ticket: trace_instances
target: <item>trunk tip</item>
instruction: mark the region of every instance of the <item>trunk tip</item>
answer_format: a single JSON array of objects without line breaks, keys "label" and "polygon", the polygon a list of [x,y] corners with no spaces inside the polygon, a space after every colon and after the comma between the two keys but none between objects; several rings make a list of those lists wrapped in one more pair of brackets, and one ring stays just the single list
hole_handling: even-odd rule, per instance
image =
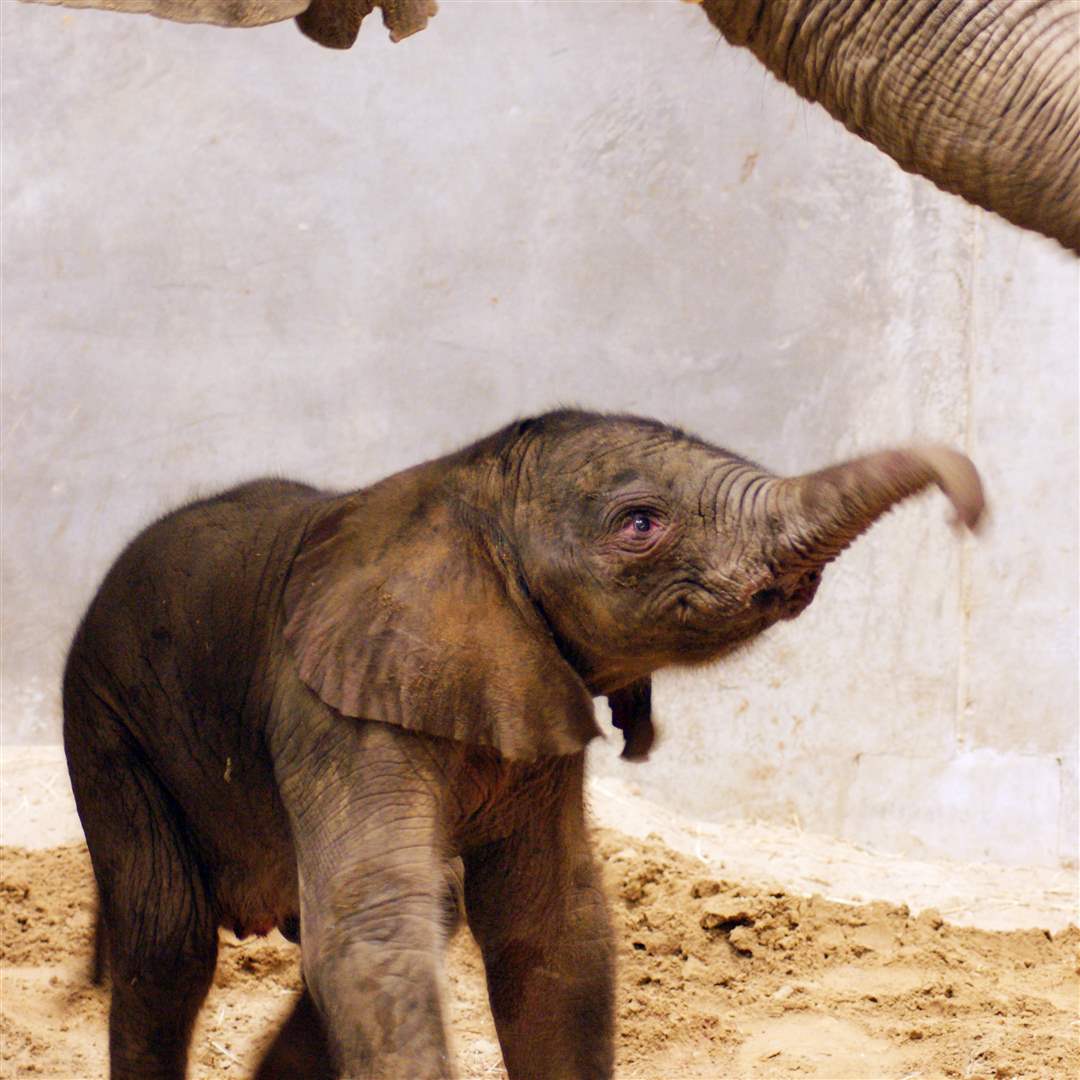
[{"label": "trunk tip", "polygon": [[951,502],[954,512],[953,526],[977,532],[985,520],[986,514],[986,502],[981,480],[977,470],[968,457],[959,452],[943,446],[932,446],[920,452],[930,468],[936,483]]}]

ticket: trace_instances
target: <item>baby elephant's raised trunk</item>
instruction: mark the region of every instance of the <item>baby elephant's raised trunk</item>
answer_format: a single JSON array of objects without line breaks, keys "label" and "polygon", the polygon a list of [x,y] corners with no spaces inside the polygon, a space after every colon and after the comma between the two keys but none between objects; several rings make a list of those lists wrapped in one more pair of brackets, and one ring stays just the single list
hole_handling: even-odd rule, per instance
[{"label": "baby elephant's raised trunk", "polygon": [[759,507],[774,522],[780,522],[778,539],[788,558],[811,565],[821,565],[832,560],[895,504],[935,483],[953,504],[957,523],[975,530],[986,507],[979,475],[967,457],[946,447],[931,447],[883,451],[800,477],[777,480]]}]

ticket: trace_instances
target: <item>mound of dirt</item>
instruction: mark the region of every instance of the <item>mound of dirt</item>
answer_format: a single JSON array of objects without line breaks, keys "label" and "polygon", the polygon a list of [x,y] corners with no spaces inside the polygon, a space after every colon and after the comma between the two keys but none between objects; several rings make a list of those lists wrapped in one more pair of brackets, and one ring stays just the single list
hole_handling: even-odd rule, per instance
[{"label": "mound of dirt", "polygon": [[616,834],[605,834],[600,842],[620,937],[620,1063],[625,1076],[884,1077],[890,1076],[1033,1077],[1076,1075],[1080,1065],[1077,1037],[1079,931],[1073,926],[1053,936],[1041,930],[994,932],[952,926],[931,909],[914,918],[906,907],[880,903],[849,905],[709,877],[702,865],[651,840],[628,844]]},{"label": "mound of dirt", "polygon": [[[931,910],[913,916],[906,907],[880,903],[849,905],[709,875],[706,865],[670,850],[656,839],[635,840],[607,829],[596,834],[619,944],[617,1074],[625,1080],[671,1080],[675,1077],[879,1077],[1038,1078],[1079,1075],[1080,933],[1074,925],[1053,935],[1040,930],[1000,932],[955,927]],[[93,896],[89,862],[82,844],[37,851],[3,848],[0,920],[3,1049],[0,1076],[95,1077],[105,1076],[107,992],[88,985]],[[298,951],[277,936],[239,942],[223,932],[218,972],[193,1042],[192,1077],[247,1076],[267,1038],[299,987]],[[450,945],[447,967],[447,1010],[461,1072],[466,1078],[503,1076],[476,949],[466,932]]]}]

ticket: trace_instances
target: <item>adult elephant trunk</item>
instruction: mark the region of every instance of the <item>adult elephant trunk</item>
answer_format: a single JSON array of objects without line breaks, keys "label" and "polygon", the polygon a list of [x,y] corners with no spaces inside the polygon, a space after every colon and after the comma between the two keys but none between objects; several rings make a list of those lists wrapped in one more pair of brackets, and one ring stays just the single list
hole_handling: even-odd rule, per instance
[{"label": "adult elephant trunk", "polygon": [[845,126],[894,158],[905,170],[915,172],[1018,225],[1041,232],[1080,254],[1080,6],[1069,0],[701,0],[709,18],[731,44],[748,48],[778,77],[811,102],[819,102]]},{"label": "adult elephant trunk", "polygon": [[897,503],[935,483],[952,502],[958,522],[975,529],[985,506],[980,478],[968,458],[946,447],[932,447],[884,451],[800,477],[771,481],[765,498],[757,501],[758,513],[767,523],[766,529],[776,544],[775,559],[786,570],[813,569],[832,560]]}]

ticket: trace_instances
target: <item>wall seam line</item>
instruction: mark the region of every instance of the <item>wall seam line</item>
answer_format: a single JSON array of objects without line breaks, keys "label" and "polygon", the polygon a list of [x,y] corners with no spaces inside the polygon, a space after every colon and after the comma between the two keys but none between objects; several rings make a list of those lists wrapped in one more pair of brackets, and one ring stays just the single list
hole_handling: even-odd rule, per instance
[{"label": "wall seam line", "polygon": [[[959,581],[958,598],[960,609],[960,641],[958,653],[954,730],[954,749],[957,755],[974,747],[973,713],[970,691],[971,612],[972,604],[972,535],[966,531],[962,537],[959,554]],[[974,385],[976,360],[977,302],[977,270],[981,246],[981,229],[980,212],[974,207],[968,207],[968,219],[970,223],[967,293],[968,300],[963,347],[964,381],[962,407],[962,443],[964,452],[971,459],[974,447]]]}]

